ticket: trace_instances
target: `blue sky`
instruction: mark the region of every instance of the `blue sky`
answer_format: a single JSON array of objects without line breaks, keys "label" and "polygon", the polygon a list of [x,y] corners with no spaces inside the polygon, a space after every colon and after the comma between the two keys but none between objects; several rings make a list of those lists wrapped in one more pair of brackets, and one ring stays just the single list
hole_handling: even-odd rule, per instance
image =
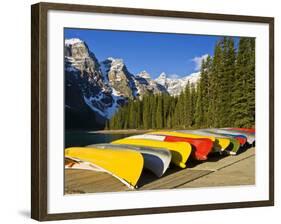
[{"label": "blue sky", "polygon": [[201,58],[207,55],[213,55],[214,48],[216,41],[222,37],[214,36],[176,34],[140,32],[111,31],[103,30],[71,29],[67,28],[64,31],[65,38],[78,38],[86,42],[90,49],[96,56],[99,61],[104,60],[109,57],[119,58],[123,59],[129,71],[134,74],[139,72],[145,70],[154,78],[158,77],[160,73],[164,72],[169,75],[175,75],[179,77],[188,75],[199,70]]}]

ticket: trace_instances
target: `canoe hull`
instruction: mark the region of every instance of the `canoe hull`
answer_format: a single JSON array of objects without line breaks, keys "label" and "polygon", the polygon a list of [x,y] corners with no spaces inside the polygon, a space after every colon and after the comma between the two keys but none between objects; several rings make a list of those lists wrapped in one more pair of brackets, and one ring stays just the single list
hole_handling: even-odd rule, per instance
[{"label": "canoe hull", "polygon": [[229,130],[233,130],[247,132],[253,134],[255,134],[255,129],[251,128],[225,128],[223,129]]},{"label": "canoe hull", "polygon": [[197,160],[206,160],[208,155],[211,151],[213,147],[213,142],[209,139],[204,138],[200,139],[199,138],[197,139],[180,137],[172,136],[165,136],[165,141],[172,142],[187,142],[191,144],[194,148],[193,152],[192,153],[193,158]]},{"label": "canoe hull", "polygon": [[102,149],[123,150],[130,150],[137,151],[141,153],[144,159],[144,168],[148,169],[158,177],[161,177],[166,171],[171,161],[172,156],[170,151],[165,149],[157,149],[150,147],[146,147],[136,146],[121,144],[96,144],[92,145],[85,146],[87,147],[93,147]]},{"label": "canoe hull", "polygon": [[139,178],[142,172],[144,161],[142,156],[139,152],[128,150],[105,150],[94,148],[76,147],[73,147],[65,149],[65,156],[86,162],[91,163],[100,167],[106,170],[125,181],[133,187],[136,187]]}]

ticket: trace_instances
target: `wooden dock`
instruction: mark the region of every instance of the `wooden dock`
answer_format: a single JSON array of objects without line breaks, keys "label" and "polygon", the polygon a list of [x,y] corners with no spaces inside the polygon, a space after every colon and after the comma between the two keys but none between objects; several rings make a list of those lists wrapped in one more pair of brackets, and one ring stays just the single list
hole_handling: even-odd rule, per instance
[{"label": "wooden dock", "polygon": [[[210,156],[207,161],[198,162],[198,161],[187,162],[187,168],[183,169],[175,167],[169,168],[161,178],[158,178],[147,170],[144,170],[138,182],[138,188],[134,190],[172,189],[178,188],[201,187],[223,186],[244,185],[251,185],[255,184],[255,148],[250,148],[240,154],[235,156]],[[65,193],[68,194],[87,193],[106,192],[127,191],[131,190],[117,179],[106,173],[101,173],[84,170],[69,170],[65,170]]]}]

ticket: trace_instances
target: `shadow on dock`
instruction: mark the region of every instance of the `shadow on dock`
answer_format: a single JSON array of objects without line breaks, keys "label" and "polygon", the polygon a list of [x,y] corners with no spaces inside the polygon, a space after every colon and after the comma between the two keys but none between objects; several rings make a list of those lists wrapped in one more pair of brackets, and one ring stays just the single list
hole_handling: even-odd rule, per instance
[{"label": "shadow on dock", "polygon": [[[155,181],[158,181],[167,177],[175,174],[176,173],[186,169],[195,168],[199,165],[205,163],[206,161],[212,163],[218,162],[223,159],[230,156],[229,153],[225,152],[223,153],[213,153],[208,155],[208,159],[204,161],[205,160],[201,161],[192,159],[193,160],[188,160],[186,164],[187,167],[184,169],[178,167],[173,164],[171,164],[169,168],[162,177],[156,177],[153,173],[148,170],[144,169],[142,174],[138,182],[138,187],[140,188]],[[254,146],[247,143],[242,147],[240,147],[240,148],[236,155],[239,155],[244,153],[249,149],[253,147]]]}]

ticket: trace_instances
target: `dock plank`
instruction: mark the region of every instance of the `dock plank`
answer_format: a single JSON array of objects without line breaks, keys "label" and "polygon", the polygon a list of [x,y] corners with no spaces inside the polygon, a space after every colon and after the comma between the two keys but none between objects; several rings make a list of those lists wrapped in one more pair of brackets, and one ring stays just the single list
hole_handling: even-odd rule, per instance
[{"label": "dock plank", "polygon": [[230,186],[253,185],[255,184],[255,158],[256,157],[252,156],[246,159],[240,160],[239,163],[234,163],[230,166],[227,166],[215,172],[213,172],[208,175],[203,177],[187,183],[181,186],[182,187],[187,188],[202,187],[207,186],[205,187]]},{"label": "dock plank", "polygon": [[189,168],[193,170],[206,170],[217,171],[223,168],[232,164],[240,161],[246,159],[255,155],[255,148],[253,147],[246,150],[246,151],[240,154],[232,156],[209,156],[208,160],[199,162],[193,162],[192,164],[188,165]]},{"label": "dock plank", "polygon": [[65,172],[65,193],[68,194],[72,194],[77,192],[82,193],[87,193],[108,192],[125,191],[130,190],[126,185],[121,182],[116,178],[106,173],[102,172],[96,172],[88,170],[84,170],[66,169]]},{"label": "dock plank", "polygon": [[191,170],[187,168],[186,169],[179,171],[171,175],[166,176],[156,180],[143,186],[138,189],[140,190],[159,189],[169,189],[176,188],[191,181],[208,174],[212,172],[213,171],[203,170]]}]

